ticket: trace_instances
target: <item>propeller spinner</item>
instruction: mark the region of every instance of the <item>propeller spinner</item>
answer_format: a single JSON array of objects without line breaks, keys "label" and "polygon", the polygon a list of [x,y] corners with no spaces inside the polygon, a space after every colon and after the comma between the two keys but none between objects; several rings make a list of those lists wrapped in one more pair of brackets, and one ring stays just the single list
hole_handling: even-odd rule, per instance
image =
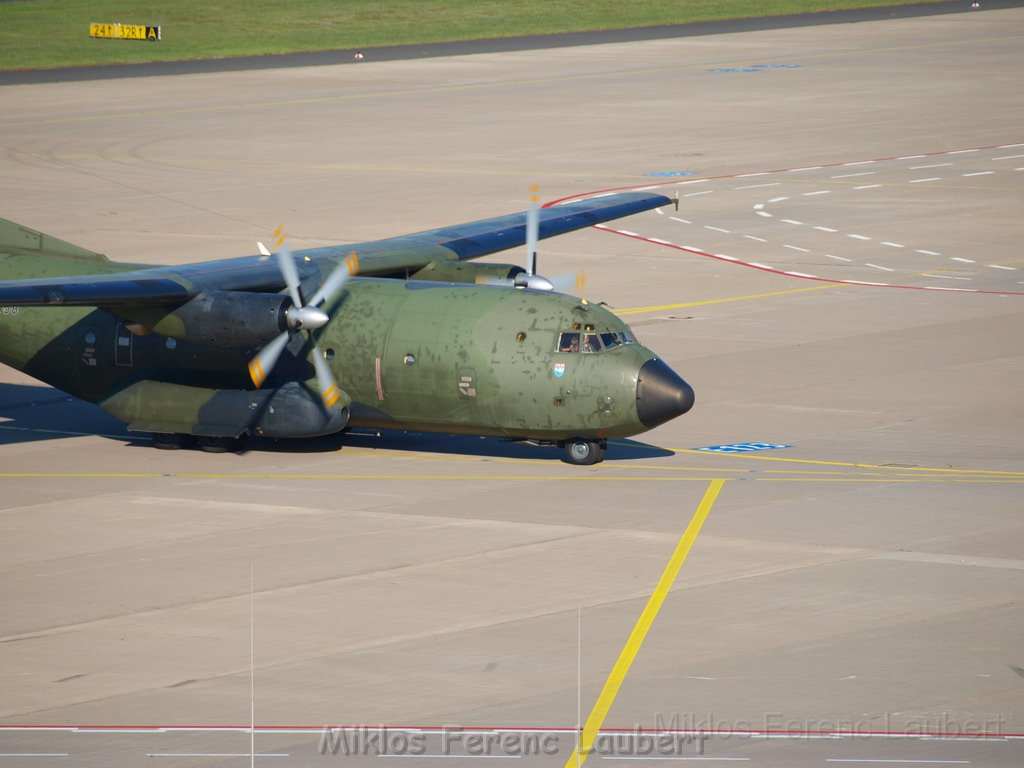
[{"label": "propeller spinner", "polygon": [[[261,349],[248,365],[249,373],[254,385],[258,388],[266,381],[284,350],[295,334],[301,331],[306,333],[312,352],[312,358],[323,405],[329,408],[341,398],[341,391],[335,378],[313,338],[312,331],[324,326],[331,318],[320,306],[338,294],[347,282],[358,270],[358,257],[353,251],[327,278],[308,302],[304,301],[301,292],[301,282],[292,254],[283,237],[278,237],[276,258],[292,303],[286,312],[286,330]],[[272,253],[259,241],[258,246],[261,254],[269,257]],[[280,234],[280,227],[275,234]]]}]

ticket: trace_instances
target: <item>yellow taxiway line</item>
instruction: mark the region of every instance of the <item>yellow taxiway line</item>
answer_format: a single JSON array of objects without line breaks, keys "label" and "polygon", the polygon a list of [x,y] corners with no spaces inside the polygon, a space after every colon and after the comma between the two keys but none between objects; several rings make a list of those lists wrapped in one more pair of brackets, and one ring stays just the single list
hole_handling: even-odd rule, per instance
[{"label": "yellow taxiway line", "polygon": [[677,575],[714,503],[725,483],[724,479],[714,479],[711,483],[681,538],[609,675],[580,735],[578,744],[565,764],[566,768],[580,767],[591,752],[593,745],[627,673],[676,579]]},{"label": "yellow taxiway line", "polygon": [[[879,470],[883,470],[899,474],[905,473],[909,474],[925,472],[930,473],[979,475],[984,476],[1024,477],[1024,472],[999,470],[983,470],[946,468],[936,467],[898,467],[864,463],[834,461],[790,458],[777,456],[760,456],[745,452],[734,454],[716,454],[736,458],[744,458],[760,461],[791,463]],[[693,449],[679,448],[664,448],[678,454],[696,454],[706,456],[710,452]]]},{"label": "yellow taxiway line", "polygon": [[685,303],[670,304],[614,310],[616,315],[629,315],[699,306],[750,300],[817,291],[835,288],[848,287],[844,284],[831,283],[828,284],[757,294],[689,302]]}]

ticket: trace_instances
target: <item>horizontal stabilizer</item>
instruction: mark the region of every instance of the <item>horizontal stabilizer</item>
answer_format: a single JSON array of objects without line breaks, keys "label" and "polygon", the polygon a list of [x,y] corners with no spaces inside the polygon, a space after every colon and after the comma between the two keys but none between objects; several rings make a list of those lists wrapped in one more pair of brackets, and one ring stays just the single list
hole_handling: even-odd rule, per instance
[{"label": "horizontal stabilizer", "polygon": [[94,252],[5,219],[0,219],[0,253],[18,253],[29,252],[78,259],[84,259],[107,263],[107,259],[104,255]]}]

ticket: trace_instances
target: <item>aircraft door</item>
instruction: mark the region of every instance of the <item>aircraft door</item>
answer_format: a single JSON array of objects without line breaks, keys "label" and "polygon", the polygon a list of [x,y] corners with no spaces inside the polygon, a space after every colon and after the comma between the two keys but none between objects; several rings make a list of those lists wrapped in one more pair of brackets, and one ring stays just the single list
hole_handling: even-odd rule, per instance
[{"label": "aircraft door", "polygon": [[118,323],[115,335],[115,362],[116,366],[129,367],[133,366],[133,343],[134,335],[127,329],[123,323]]}]

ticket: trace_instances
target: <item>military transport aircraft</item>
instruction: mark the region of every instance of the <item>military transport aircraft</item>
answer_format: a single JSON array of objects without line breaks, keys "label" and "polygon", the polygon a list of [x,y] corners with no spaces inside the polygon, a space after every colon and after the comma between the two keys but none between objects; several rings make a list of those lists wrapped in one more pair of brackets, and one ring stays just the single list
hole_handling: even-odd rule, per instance
[{"label": "military transport aircraft", "polygon": [[[230,451],[247,435],[281,438],[311,437],[362,427],[494,436],[560,445],[569,464],[592,464],[604,459],[608,438],[636,435],[689,411],[695,398],[692,388],[651,351],[639,344],[625,323],[601,305],[555,291],[552,282],[536,274],[536,241],[672,203],[660,194],[627,192],[541,209],[533,202],[527,212],[372,242],[292,251],[279,239],[275,256],[260,242],[260,255],[167,268],[122,263],[0,218],[0,361],[77,397],[93,402],[135,431],[150,432],[157,448],[173,448],[192,443],[207,451]],[[509,264],[473,264],[470,260],[526,244],[527,268]]]}]

